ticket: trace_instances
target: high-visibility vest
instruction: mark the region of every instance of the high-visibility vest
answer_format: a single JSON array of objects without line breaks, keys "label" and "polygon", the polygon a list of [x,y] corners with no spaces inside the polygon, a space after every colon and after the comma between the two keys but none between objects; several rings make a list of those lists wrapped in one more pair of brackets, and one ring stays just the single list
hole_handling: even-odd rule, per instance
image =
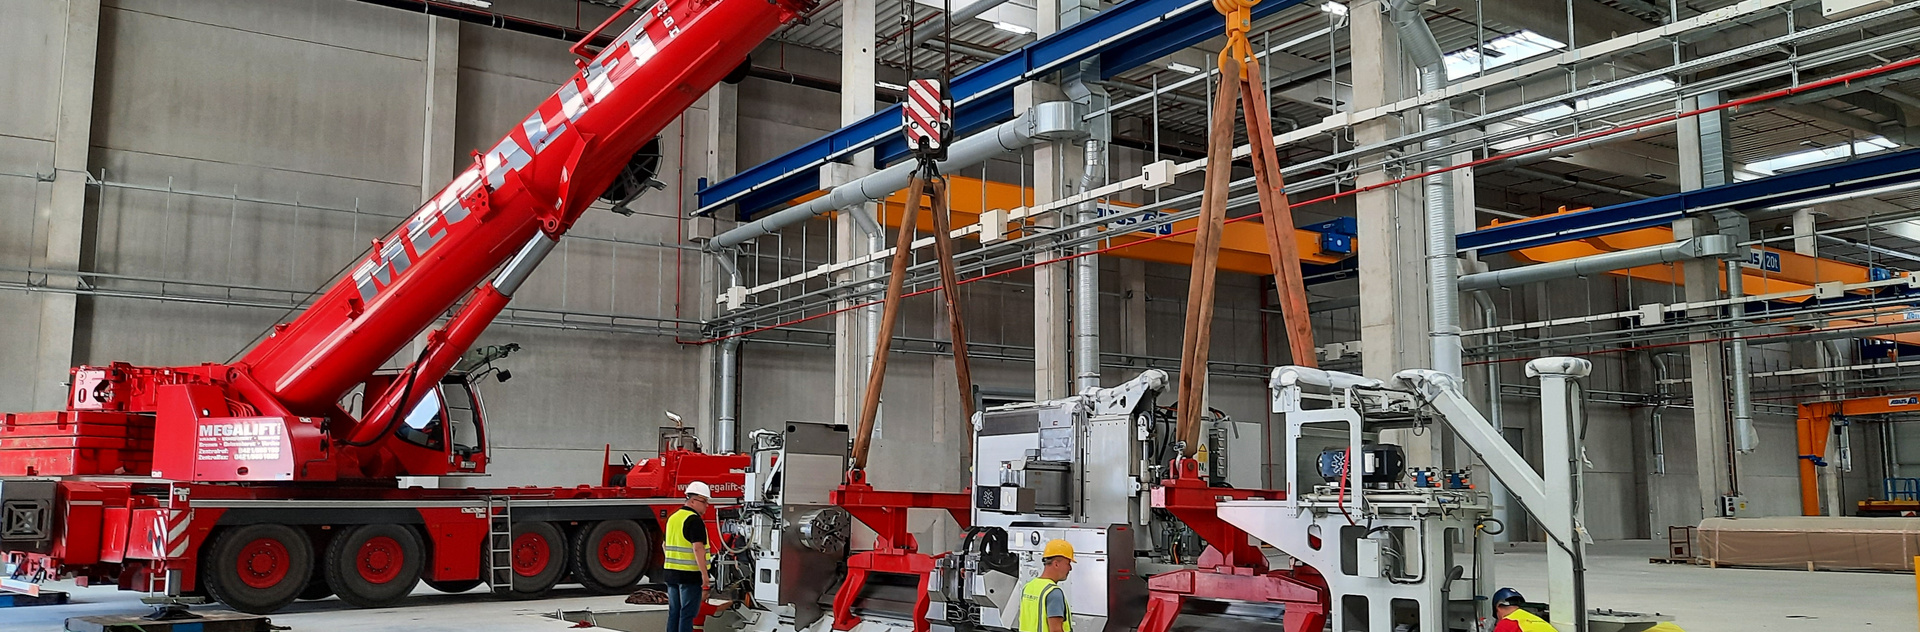
[{"label": "high-visibility vest", "polygon": [[[1050,632],[1047,626],[1046,599],[1050,593],[1062,590],[1056,582],[1042,577],[1036,577],[1028,582],[1023,588],[1018,619],[1018,632]],[[1063,632],[1071,632],[1071,610],[1069,605],[1063,613],[1064,617]]]},{"label": "high-visibility vest", "polygon": [[701,570],[700,561],[696,556],[693,543],[684,536],[686,520],[691,517],[698,517],[700,514],[687,507],[682,507],[669,517],[664,537],[663,548],[664,557],[663,569],[697,572]]},{"label": "high-visibility vest", "polygon": [[1556,632],[1556,628],[1546,621],[1524,609],[1518,609],[1503,618],[1515,622],[1522,632]]}]

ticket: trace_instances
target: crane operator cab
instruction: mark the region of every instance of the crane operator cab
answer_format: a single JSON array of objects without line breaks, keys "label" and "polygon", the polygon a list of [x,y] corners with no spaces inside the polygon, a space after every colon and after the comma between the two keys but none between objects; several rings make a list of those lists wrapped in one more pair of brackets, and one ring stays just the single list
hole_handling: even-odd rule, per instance
[{"label": "crane operator cab", "polygon": [[[482,399],[477,385],[490,375],[497,381],[504,382],[511,378],[511,372],[491,363],[520,348],[515,344],[478,348],[422,396],[418,403],[401,418],[393,421],[390,440],[383,440],[392,456],[405,463],[405,471],[414,476],[485,474],[487,460]],[[401,371],[383,371],[369,377],[362,390],[362,401],[378,397],[389,388],[421,388],[417,385],[407,385]]]}]

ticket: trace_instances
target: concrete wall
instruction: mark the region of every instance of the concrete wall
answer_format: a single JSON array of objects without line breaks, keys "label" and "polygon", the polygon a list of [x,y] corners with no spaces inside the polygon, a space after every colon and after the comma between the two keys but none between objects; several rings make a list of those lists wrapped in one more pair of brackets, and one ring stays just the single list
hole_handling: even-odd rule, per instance
[{"label": "concrete wall", "polygon": [[[324,285],[449,174],[422,174],[423,162],[463,167],[470,151],[488,146],[575,69],[562,42],[470,24],[442,24],[442,36],[459,39],[452,76],[430,77],[427,17],[347,0],[262,3],[239,0],[106,0],[101,10],[92,107],[66,113],[91,120],[85,168],[103,182],[88,188],[84,225],[84,266],[107,275],[79,299],[71,345],[73,362],[165,365],[225,361],[285,314],[284,305]],[[699,348],[635,329],[666,322],[608,324],[607,313],[694,321],[708,315],[713,264],[683,245],[681,220],[703,171],[704,139],[705,110],[696,108],[665,130],[664,190],[642,199],[631,218],[591,210],[514,302],[522,310],[484,335],[482,345],[517,341],[526,349],[506,363],[517,379],[486,389],[498,484],[569,484],[596,481],[603,446],[640,458],[652,455],[664,410],[695,419],[705,405],[701,377],[712,369]],[[1697,521],[1690,413],[1682,406],[1663,411],[1667,474],[1648,473],[1650,408],[1590,404],[1588,494],[1595,537],[1661,536],[1665,525]],[[20,289],[45,280],[25,271],[46,264],[49,182],[62,105],[56,90],[0,90],[0,311],[11,322],[34,322],[51,293]],[[956,490],[966,474],[957,454],[966,432],[945,357],[900,352],[892,360],[873,472],[876,480],[905,489]],[[1138,357],[1102,373],[1110,385],[1178,356],[1187,276],[1183,267],[1104,260],[1102,276],[1103,350]],[[1240,462],[1273,449],[1257,430],[1267,420],[1264,368],[1279,358],[1276,319],[1261,314],[1257,279],[1223,274],[1211,357],[1243,366],[1215,370],[1210,404],[1249,424]],[[832,415],[832,353],[824,347],[753,341],[743,348],[741,433],[791,420],[825,420]],[[973,377],[981,387],[1031,390],[1031,279],[1013,275],[964,290],[968,325],[980,351]],[[738,164],[750,166],[837,126],[837,97],[829,92],[751,79],[739,88]],[[16,0],[0,23],[0,86],[36,86],[63,72],[67,1]],[[1569,315],[1664,299],[1669,288],[1598,278],[1500,297],[1503,322]],[[1797,512],[1791,417],[1762,408],[1762,450],[1738,461],[1752,516]],[[758,271],[789,273],[827,258],[824,221],[791,231],[815,236],[766,247]],[[837,57],[772,43],[757,51],[756,64],[827,78],[837,76]],[[428,79],[455,82],[451,146],[424,148]],[[1600,354],[1590,389],[1644,393],[1651,384],[1629,358]],[[909,300],[903,337],[940,340],[939,307],[931,296]],[[1509,423],[1537,455],[1537,402],[1516,391],[1503,407]],[[36,327],[0,328],[0,358],[31,357],[45,338]],[[1354,340],[1356,314],[1344,309],[1315,319],[1322,343]],[[0,363],[0,384],[62,383],[66,378],[11,361]],[[527,0],[502,7],[556,20],[572,14],[574,2]],[[0,390],[0,410],[26,410],[59,405],[12,386]],[[1874,490],[1878,473],[1865,466],[1846,479],[1850,499]],[[1136,151],[1115,149],[1112,163],[1123,173],[1143,161]],[[989,164],[994,177],[1020,178],[1021,160]],[[1760,348],[1755,355],[1766,368],[1786,365],[1782,350]],[[1876,463],[1878,445],[1860,434],[1858,463]],[[1501,381],[1525,386],[1519,363],[1509,363]],[[1351,283],[1316,289],[1316,297],[1352,294]]]},{"label": "concrete wall", "polygon": [[[88,170],[103,183],[88,187],[86,246],[91,270],[124,277],[100,280],[98,292],[182,297],[169,301],[101,295],[82,296],[72,343],[75,363],[188,364],[225,361],[286,313],[284,305],[325,284],[465,163],[470,151],[487,147],[575,70],[564,42],[474,25],[443,21],[441,37],[458,37],[457,95],[447,173],[422,177],[429,17],[347,0],[304,2],[109,0],[102,6]],[[676,304],[676,287],[697,288],[698,256],[679,250],[679,203],[698,173],[680,170],[681,133],[704,114],[696,111],[666,130],[668,190],[643,198],[630,218],[592,210],[515,299],[511,320],[568,318],[568,328],[498,325],[480,343],[519,342],[526,350],[506,362],[517,379],[487,387],[497,484],[572,484],[597,481],[603,446],[642,457],[652,454],[663,410],[698,411],[699,353],[664,336],[592,331],[606,313],[668,318],[691,305]],[[32,175],[49,173],[57,103],[50,90],[7,90],[0,103],[0,228],[0,265],[17,271],[40,263],[32,256],[47,233],[34,212],[47,187]],[[17,87],[41,84],[57,73],[66,3],[49,0],[11,5],[0,25],[0,82]],[[0,352],[13,359],[34,342],[31,328],[11,327],[0,335]],[[0,292],[0,312],[28,315],[45,293]],[[0,390],[0,405],[11,411],[56,406],[13,388]],[[572,2],[521,2],[508,10],[575,14]],[[2,370],[9,384],[66,377],[28,374],[10,360]]]}]

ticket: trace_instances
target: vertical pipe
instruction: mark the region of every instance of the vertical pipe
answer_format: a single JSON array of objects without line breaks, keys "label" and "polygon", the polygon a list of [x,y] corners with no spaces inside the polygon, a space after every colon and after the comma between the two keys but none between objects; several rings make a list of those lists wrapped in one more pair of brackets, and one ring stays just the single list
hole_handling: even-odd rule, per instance
[{"label": "vertical pipe", "polygon": [[[1074,270],[1074,349],[1076,370],[1076,391],[1083,392],[1101,386],[1099,335],[1099,257],[1086,254],[1076,259]],[[1100,139],[1085,140],[1085,167],[1081,184],[1082,194],[1104,185],[1106,178],[1105,158],[1106,146]],[[1098,216],[1097,200],[1089,199],[1080,204],[1077,213],[1077,221],[1086,227],[1081,236],[1090,237],[1099,232],[1094,223]],[[1090,241],[1080,246],[1081,253],[1090,253],[1098,247],[1098,242]]]},{"label": "vertical pipe", "polygon": [[1729,346],[1729,373],[1732,383],[1732,389],[1734,432],[1733,441],[1736,452],[1740,454],[1753,453],[1757,448],[1757,434],[1753,425],[1753,418],[1747,341],[1739,333],[1746,328],[1742,269],[1745,265],[1741,259],[1729,259],[1726,263],[1726,285],[1730,298],[1736,299],[1728,307],[1735,334]]},{"label": "vertical pipe", "polygon": [[[1512,504],[1504,484],[1494,477],[1487,477],[1486,486],[1493,505],[1493,517],[1501,523],[1502,531],[1492,537],[1495,542],[1507,542],[1513,540],[1517,525],[1513,517]],[[1501,393],[1500,362],[1487,362],[1488,416],[1489,425],[1504,439],[1504,414]],[[1482,326],[1490,328],[1496,326],[1497,315],[1494,302],[1486,291],[1476,291],[1472,294],[1480,308]],[[1485,341],[1491,348],[1497,334],[1488,333]]]},{"label": "vertical pipe", "polygon": [[[1432,369],[1457,377],[1462,373],[1462,349],[1457,310],[1457,277],[1455,269],[1456,245],[1452,193],[1452,174],[1434,173],[1424,177],[1424,215],[1430,325],[1429,338]],[[1418,67],[1421,94],[1436,93],[1446,86],[1444,58],[1418,4],[1409,0],[1396,0],[1390,8],[1390,19],[1395,26],[1403,49]],[[1423,128],[1430,131],[1450,123],[1451,113],[1447,100],[1441,99],[1422,107]],[[1451,141],[1447,136],[1437,136],[1423,142],[1423,149],[1430,153],[1445,148]],[[1448,166],[1450,159],[1442,154],[1426,161],[1425,169],[1437,170]]]},{"label": "vertical pipe", "polygon": [[[729,454],[737,451],[736,439],[737,435],[737,413],[736,406],[738,387],[739,348],[740,338],[736,336],[727,338],[721,342],[719,358],[719,376],[716,453]],[[738,334],[740,330],[736,327],[731,333]]]}]

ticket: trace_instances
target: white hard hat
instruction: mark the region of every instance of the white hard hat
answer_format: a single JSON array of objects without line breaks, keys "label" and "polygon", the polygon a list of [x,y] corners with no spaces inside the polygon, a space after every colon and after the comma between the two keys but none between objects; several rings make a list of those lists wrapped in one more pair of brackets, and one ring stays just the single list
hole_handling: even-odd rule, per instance
[{"label": "white hard hat", "polygon": [[693,496],[699,496],[705,498],[711,498],[711,490],[707,483],[696,481],[688,484],[686,488],[686,495],[690,497]]}]

